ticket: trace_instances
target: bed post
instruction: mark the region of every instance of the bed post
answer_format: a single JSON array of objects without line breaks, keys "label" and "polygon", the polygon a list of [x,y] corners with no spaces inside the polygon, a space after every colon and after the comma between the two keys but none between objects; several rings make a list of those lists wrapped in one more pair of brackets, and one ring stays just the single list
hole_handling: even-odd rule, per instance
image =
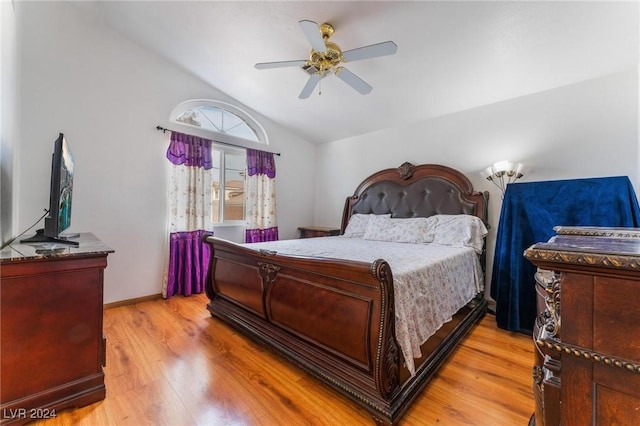
[{"label": "bed post", "polygon": [[[382,307],[381,311],[379,339],[375,365],[375,378],[376,386],[384,400],[388,400],[400,387],[400,359],[399,348],[395,336],[395,307],[392,272],[388,263],[381,259],[372,262],[372,274],[380,283]],[[376,425],[385,426],[393,425],[395,415],[389,407],[385,407],[385,412],[380,411],[371,415]]]},{"label": "bed post", "polygon": [[343,213],[341,225],[341,230],[340,234],[343,235],[348,223],[351,216],[351,206],[358,200],[358,196],[350,196],[346,197]]},{"label": "bed post", "polygon": [[380,282],[382,291],[381,298],[382,302],[380,324],[381,328],[379,337],[377,358],[375,364],[377,370],[375,375],[376,385],[382,397],[386,399],[396,390],[399,384],[399,377],[400,361],[399,350],[395,336],[395,308],[392,273],[389,264],[381,258],[372,263],[372,275]]},{"label": "bed post", "polygon": [[206,234],[202,237],[203,244],[208,244],[210,251],[210,255],[208,268],[206,276],[205,285],[205,292],[210,301],[214,300],[215,296],[215,293],[213,289],[213,272],[215,268],[214,265],[215,265],[214,246],[209,242],[209,238],[213,236]]}]

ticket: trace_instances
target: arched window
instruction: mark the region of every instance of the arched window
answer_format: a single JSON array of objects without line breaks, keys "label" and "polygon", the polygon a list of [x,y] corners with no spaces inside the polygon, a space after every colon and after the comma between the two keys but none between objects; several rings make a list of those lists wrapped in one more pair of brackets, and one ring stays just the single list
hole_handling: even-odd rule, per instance
[{"label": "arched window", "polygon": [[191,100],[180,103],[170,114],[170,122],[180,125],[180,132],[190,133],[213,141],[211,157],[213,165],[212,173],[211,202],[211,219],[214,224],[221,225],[244,225],[245,211],[246,150],[242,148],[254,148],[268,144],[267,136],[261,125],[245,112],[234,106],[223,102],[210,100]]},{"label": "arched window", "polygon": [[268,144],[267,136],[262,126],[249,115],[241,109],[229,104],[223,102],[210,100],[190,100],[179,104],[172,112],[170,116],[170,121],[212,132],[219,135],[224,135],[264,144]]}]

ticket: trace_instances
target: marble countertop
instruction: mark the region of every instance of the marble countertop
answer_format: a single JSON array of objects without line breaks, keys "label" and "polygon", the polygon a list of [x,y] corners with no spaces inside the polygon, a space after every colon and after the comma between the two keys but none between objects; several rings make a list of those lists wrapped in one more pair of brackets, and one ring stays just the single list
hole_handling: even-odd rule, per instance
[{"label": "marble countertop", "polygon": [[0,251],[0,262],[9,262],[22,261],[55,257],[65,257],[84,256],[114,253],[113,249],[106,245],[91,233],[81,233],[75,238],[69,239],[80,243],[78,247],[61,243],[21,243],[17,241],[6,247]]},{"label": "marble countertop", "polygon": [[555,229],[559,233],[547,242],[535,244],[525,250],[524,257],[530,260],[540,268],[554,270],[558,267],[563,268],[569,264],[582,268],[602,268],[622,270],[629,270],[633,274],[640,272],[640,240],[637,228],[631,228],[565,227],[565,229]]},{"label": "marble countertop", "polygon": [[609,237],[593,236],[571,235],[558,235],[551,238],[550,242],[544,243],[539,243],[532,246],[533,249],[542,250],[550,250],[572,252],[595,253],[617,255],[640,256],[640,238],[634,238]]}]

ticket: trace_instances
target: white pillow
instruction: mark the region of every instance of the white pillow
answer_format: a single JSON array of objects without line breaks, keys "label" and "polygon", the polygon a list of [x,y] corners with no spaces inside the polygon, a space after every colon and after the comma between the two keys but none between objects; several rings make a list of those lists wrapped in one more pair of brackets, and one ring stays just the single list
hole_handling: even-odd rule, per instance
[{"label": "white pillow", "polygon": [[479,254],[481,253],[484,245],[484,238],[488,232],[486,227],[480,218],[470,215],[461,214],[459,215],[441,215],[431,216],[435,220],[434,229],[434,236],[433,243],[445,245],[471,247]]},{"label": "white pillow", "polygon": [[434,238],[433,230],[428,219],[423,217],[411,218],[401,218],[378,217],[370,219],[363,238],[368,240],[372,240],[393,242],[416,243],[420,244],[432,242]]},{"label": "white pillow", "polygon": [[390,214],[381,215],[369,214],[353,214],[350,218],[347,226],[343,235],[343,236],[347,237],[356,238],[363,238],[368,224],[370,219],[377,216],[390,218]]}]

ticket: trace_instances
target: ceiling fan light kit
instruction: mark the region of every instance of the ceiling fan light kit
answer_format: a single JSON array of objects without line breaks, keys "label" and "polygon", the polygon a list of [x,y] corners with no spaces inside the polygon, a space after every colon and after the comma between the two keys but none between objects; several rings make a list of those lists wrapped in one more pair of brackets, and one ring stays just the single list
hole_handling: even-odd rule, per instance
[{"label": "ceiling fan light kit", "polygon": [[361,47],[343,52],[338,45],[328,40],[334,32],[334,27],[327,23],[318,26],[314,21],[304,20],[298,22],[312,48],[308,60],[299,60],[258,63],[254,66],[258,69],[268,69],[297,66],[310,76],[299,96],[301,100],[309,97],[321,79],[330,74],[334,74],[339,78],[361,94],[371,93],[372,87],[352,72],[340,65],[345,62],[350,62],[395,54],[397,50],[397,45],[391,41]]}]

